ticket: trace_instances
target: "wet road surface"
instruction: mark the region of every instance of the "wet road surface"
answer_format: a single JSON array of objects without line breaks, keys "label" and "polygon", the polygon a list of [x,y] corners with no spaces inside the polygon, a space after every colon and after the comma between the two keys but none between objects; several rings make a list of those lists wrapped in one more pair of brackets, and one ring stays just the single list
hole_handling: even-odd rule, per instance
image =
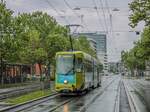
[{"label": "wet road surface", "polygon": [[120,77],[116,77],[115,81],[111,84],[103,94],[96,99],[96,100],[93,104],[92,103],[88,109],[87,107],[87,112],[101,112],[99,111],[104,112],[114,112],[115,108],[115,103],[117,96],[119,83],[120,81]]},{"label": "wet road surface", "polygon": [[[88,99],[93,99],[93,97],[95,97],[99,92],[101,93],[105,87],[105,86],[109,84],[114,80],[117,79],[113,76],[110,77],[109,75],[109,77],[105,77],[102,82],[103,87],[98,88],[93,91],[92,91],[87,94],[83,96],[73,97],[75,96],[71,97],[60,97],[56,98],[51,101],[49,101],[42,103],[39,105],[34,106],[31,108],[29,108],[23,111],[24,112],[51,112],[51,111],[56,112],[79,112],[82,106],[86,104],[91,100]],[[71,99],[69,102],[61,106],[60,106],[59,105],[68,100]],[[51,109],[57,106],[59,106],[58,108],[57,108],[53,110]]]},{"label": "wet road surface", "polygon": [[130,107],[127,95],[125,89],[124,84],[123,86],[123,82],[121,82],[120,85],[120,101],[119,108],[120,108],[119,112],[130,112]]},{"label": "wet road surface", "polygon": [[125,79],[125,84],[129,87],[129,91],[130,93],[133,97],[134,103],[135,101],[135,106],[138,112],[150,112],[149,110],[150,102],[150,83],[146,81],[145,81],[142,79],[133,79],[135,80],[131,79]]},{"label": "wet road surface", "polygon": [[116,76],[104,76],[102,80],[102,87],[97,88],[82,96],[58,96],[53,99],[49,100],[28,108],[22,111],[23,112],[130,112],[131,105],[130,102],[132,100],[128,101],[128,97],[130,100],[129,93],[133,96],[132,98],[135,105],[134,105],[137,111],[135,112],[149,112],[147,107],[149,106],[150,92],[150,83],[143,80],[140,80],[126,79],[118,75],[114,75]]}]

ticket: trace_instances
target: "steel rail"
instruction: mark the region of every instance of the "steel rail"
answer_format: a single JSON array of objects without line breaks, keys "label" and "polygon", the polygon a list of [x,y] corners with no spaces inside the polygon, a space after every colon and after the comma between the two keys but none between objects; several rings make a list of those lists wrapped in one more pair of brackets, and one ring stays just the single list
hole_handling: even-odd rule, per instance
[{"label": "steel rail", "polygon": [[130,111],[133,112],[138,112],[134,99],[132,95],[129,90],[129,88],[127,84],[126,85],[124,79],[123,81],[123,85],[125,89],[125,90],[128,100],[130,108]]},{"label": "steel rail", "polygon": [[[68,99],[62,102],[56,106],[52,108],[49,110],[47,111],[49,112],[53,112],[65,105],[70,103],[73,102],[74,105],[74,102],[73,101],[79,101],[80,100],[84,97],[86,97],[86,95],[84,96],[82,96]],[[99,95],[100,95],[112,84],[115,79],[114,79],[112,80],[111,80],[109,84],[105,87],[103,89],[100,93],[96,94],[94,98],[88,103],[88,105],[92,103],[90,102],[94,102]],[[79,112],[85,111],[84,110],[84,109],[80,109]],[[93,92],[92,90],[91,92]],[[106,82],[107,82],[107,81],[106,80]]]},{"label": "steel rail", "polygon": [[72,101],[73,99],[74,98],[69,98],[71,99],[68,99],[64,101],[56,106],[50,109],[49,112],[52,112],[64,105]]},{"label": "steel rail", "polygon": [[[132,87],[136,93],[140,98],[140,99],[145,105],[148,110],[149,110],[148,103],[147,102],[148,96],[147,98],[145,89],[149,89],[149,87],[148,87],[140,82],[141,81],[135,81],[135,84],[131,84],[131,82],[129,83]],[[140,112],[140,111],[137,107],[137,111]],[[135,104],[135,106],[136,106],[136,105]]]},{"label": "steel rail", "polygon": [[0,93],[0,100],[2,100],[10,97],[15,96],[22,94],[23,94],[34,91],[40,89],[40,85],[36,85],[38,86],[25,87],[21,88],[16,89],[18,88],[15,89],[3,92]]},{"label": "steel rail", "polygon": [[50,100],[51,100],[57,97],[58,96],[59,96],[61,95],[57,93],[53,93],[53,94],[42,97],[29,101],[23,103],[8,107],[0,109],[0,112],[14,112],[23,110],[31,107],[44,102]]},{"label": "steel rail", "polygon": [[119,84],[117,88],[117,94],[115,99],[114,112],[120,112],[120,94],[121,82],[123,81],[119,81]]},{"label": "steel rail", "polygon": [[103,88],[102,89],[102,90],[93,97],[95,98],[90,99],[90,101],[84,105],[79,109],[79,112],[85,112],[88,107],[101,95],[105,92],[110,85],[115,81],[115,78],[114,78]]},{"label": "steel rail", "polygon": [[[49,96],[44,97],[36,99],[35,100],[26,102],[22,104],[17,105],[2,109],[0,109],[0,112],[3,111],[1,112],[5,112],[8,111],[6,112],[18,111],[27,110],[25,109],[32,108],[34,106],[42,103],[49,100],[52,100],[58,96],[60,96],[60,94],[55,93]],[[80,97],[70,98],[58,104],[56,104],[58,105],[54,107],[49,110],[49,112],[52,112],[58,109],[64,105],[71,102],[72,101],[77,99],[82,98],[82,96]],[[94,98],[93,98],[91,102],[94,102],[98,96],[99,96],[112,84],[115,79],[114,77],[109,83],[110,84],[107,84],[103,89],[102,87],[102,91],[100,93],[96,94]],[[79,110],[82,111],[82,109]]]}]

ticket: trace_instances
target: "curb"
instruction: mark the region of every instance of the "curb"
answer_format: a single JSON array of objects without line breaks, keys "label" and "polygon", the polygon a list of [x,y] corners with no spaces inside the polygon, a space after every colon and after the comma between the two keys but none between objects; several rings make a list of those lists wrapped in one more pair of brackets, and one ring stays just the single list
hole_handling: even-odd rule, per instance
[{"label": "curb", "polygon": [[119,112],[120,110],[120,86],[122,82],[123,81],[120,81],[118,86],[118,90],[115,103],[115,107],[114,112]]},{"label": "curb", "polygon": [[26,105],[26,104],[34,102],[48,97],[53,96],[59,93],[54,92],[56,93],[53,93],[49,95],[42,97],[38,98],[25,102],[15,105],[8,107],[0,109],[0,112],[2,112],[10,110],[16,108],[20,106]]},{"label": "curb", "polygon": [[124,85],[127,96],[130,108],[131,112],[140,112],[138,108],[137,109],[137,104],[136,104],[132,94],[129,90],[129,88],[127,84],[126,85],[124,79],[123,81],[123,85]]},{"label": "curb", "polygon": [[25,94],[29,92],[33,92],[37,90],[40,90],[41,87],[39,86],[35,86],[31,87],[30,88],[28,87],[24,88],[16,89],[9,91],[1,93],[0,94],[0,100],[1,100],[15,96],[17,96]]}]

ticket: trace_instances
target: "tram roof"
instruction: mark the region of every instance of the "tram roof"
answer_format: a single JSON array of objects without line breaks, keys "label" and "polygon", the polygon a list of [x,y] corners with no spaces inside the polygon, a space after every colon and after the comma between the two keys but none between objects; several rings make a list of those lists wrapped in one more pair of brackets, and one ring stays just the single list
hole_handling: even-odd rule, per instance
[{"label": "tram roof", "polygon": [[82,51],[63,51],[61,52],[57,52],[56,55],[65,54],[84,54],[82,55],[89,57],[93,57],[88,54]]},{"label": "tram roof", "polygon": [[93,60],[95,64],[99,64],[98,63],[100,64],[100,60],[95,58],[96,57],[93,57],[90,55],[82,51],[61,51],[63,52],[58,52],[57,51],[56,56],[58,55],[69,54],[83,54],[84,58],[88,60],[92,60],[91,61]]},{"label": "tram roof", "polygon": [[61,52],[57,52],[56,55],[69,54],[83,54],[84,58],[89,59],[87,60],[92,60],[94,58],[95,61],[96,59],[95,58],[88,54],[82,51],[63,51]]},{"label": "tram roof", "polygon": [[59,54],[73,54],[84,53],[83,51],[59,51],[61,52],[57,52],[56,55]]}]

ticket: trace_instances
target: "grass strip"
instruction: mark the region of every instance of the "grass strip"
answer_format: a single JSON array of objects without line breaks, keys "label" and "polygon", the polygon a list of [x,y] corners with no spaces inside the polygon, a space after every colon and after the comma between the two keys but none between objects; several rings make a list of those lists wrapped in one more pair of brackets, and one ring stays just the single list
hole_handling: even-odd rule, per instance
[{"label": "grass strip", "polygon": [[10,98],[5,101],[6,102],[14,105],[26,102],[27,101],[42,97],[46,96],[50,94],[51,94],[51,90],[49,89],[45,89],[47,90],[40,90],[33,92],[28,93],[28,94],[13,98]]}]

